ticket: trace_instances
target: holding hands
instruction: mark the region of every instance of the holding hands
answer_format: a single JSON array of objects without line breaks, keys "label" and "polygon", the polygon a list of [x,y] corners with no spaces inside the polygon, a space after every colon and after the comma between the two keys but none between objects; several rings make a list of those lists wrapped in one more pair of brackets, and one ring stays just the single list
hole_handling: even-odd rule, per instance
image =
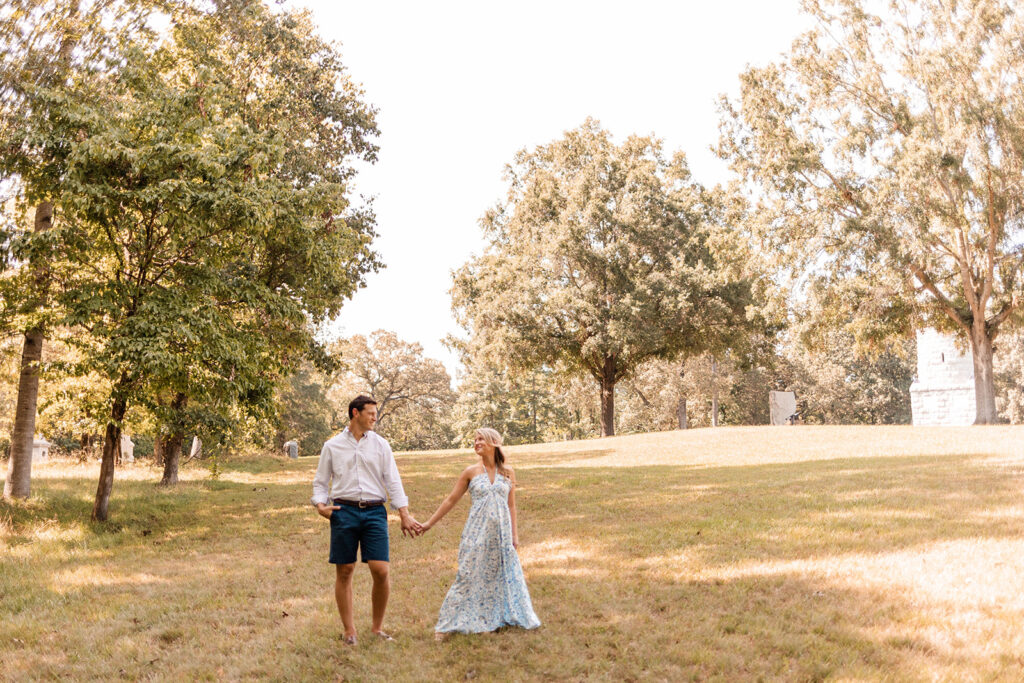
[{"label": "holding hands", "polygon": [[406,508],[401,508],[399,512],[401,516],[401,527],[403,535],[407,535],[410,537],[415,537],[421,535],[426,529],[423,525],[416,520],[411,514],[409,514]]},{"label": "holding hands", "polygon": [[[403,507],[399,511],[401,518],[401,527],[403,535],[414,537],[418,536],[425,532],[429,527],[420,523],[409,513],[407,508]],[[317,503],[316,507],[318,514],[325,518],[330,519],[333,512],[340,509],[340,505],[334,505],[326,503]]]}]

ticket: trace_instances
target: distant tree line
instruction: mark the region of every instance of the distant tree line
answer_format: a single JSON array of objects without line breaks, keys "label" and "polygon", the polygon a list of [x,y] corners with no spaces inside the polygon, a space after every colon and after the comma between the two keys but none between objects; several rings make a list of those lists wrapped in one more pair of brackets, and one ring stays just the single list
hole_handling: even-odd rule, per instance
[{"label": "distant tree line", "polygon": [[[346,403],[359,393],[373,394],[385,406],[377,429],[399,450],[430,450],[467,446],[478,425],[493,425],[512,444],[590,438],[601,433],[601,404],[588,376],[557,373],[551,370],[522,370],[490,361],[466,359],[463,373],[452,379],[440,361],[426,357],[418,344],[402,341],[391,331],[337,340],[330,345],[338,366],[326,372],[310,362],[278,382],[274,390],[275,411],[268,417],[240,421],[225,438],[224,448],[280,452],[285,440],[297,440],[300,455],[317,455],[324,440],[346,427]],[[811,347],[793,330],[763,342],[746,357],[728,351],[719,355],[705,354],[682,361],[649,360],[616,387],[616,432],[624,434],[707,427],[718,425],[760,425],[769,422],[768,390],[794,390],[804,424],[908,424],[911,420],[909,388],[916,370],[915,344],[907,339],[875,357],[857,353],[851,336],[833,332],[828,344]],[[41,383],[38,428],[54,445],[55,452],[85,458],[100,456],[96,440],[102,416],[89,411],[97,403],[77,398],[90,391],[88,382],[73,376],[55,377]],[[996,355],[997,407],[1005,422],[1024,424],[1024,333],[1007,336],[1007,352]],[[6,434],[17,393],[17,345],[10,339],[0,349],[0,406],[7,417],[0,427]],[[158,458],[156,416],[140,408],[124,426],[136,444],[135,457]],[[47,347],[47,366],[59,366],[62,344],[58,340]],[[9,452],[9,442],[0,441],[0,452]]]}]

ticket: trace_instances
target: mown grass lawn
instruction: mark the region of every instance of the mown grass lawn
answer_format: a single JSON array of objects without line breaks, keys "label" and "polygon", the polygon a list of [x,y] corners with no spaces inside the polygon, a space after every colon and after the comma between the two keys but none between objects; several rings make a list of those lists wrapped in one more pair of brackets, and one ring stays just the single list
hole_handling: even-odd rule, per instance
[{"label": "mown grass lawn", "polygon": [[[98,467],[57,462],[35,467],[32,500],[0,508],[0,679],[538,680],[1024,680],[1024,428],[797,427],[708,429],[511,448],[510,464],[518,470],[521,556],[541,628],[433,642],[433,623],[456,568],[457,547],[468,499],[425,537],[404,540],[392,515],[392,593],[386,625],[399,639],[387,644],[369,638],[369,575],[363,566],[355,575],[359,647],[344,647],[333,601],[333,569],[326,563],[327,525],[307,503],[316,459],[253,458],[232,460],[216,482],[201,468],[185,469],[185,482],[170,492],[155,486],[159,473],[142,464],[118,471],[108,524],[88,523]],[[398,454],[413,513],[425,521],[473,454],[464,452]]]}]

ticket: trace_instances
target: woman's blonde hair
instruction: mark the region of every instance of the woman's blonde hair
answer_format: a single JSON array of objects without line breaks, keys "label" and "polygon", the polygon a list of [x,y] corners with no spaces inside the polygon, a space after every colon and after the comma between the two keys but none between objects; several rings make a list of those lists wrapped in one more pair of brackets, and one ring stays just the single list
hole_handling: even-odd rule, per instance
[{"label": "woman's blonde hair", "polygon": [[492,428],[487,427],[483,427],[476,430],[475,435],[483,438],[486,443],[494,448],[494,453],[495,463],[498,470],[502,475],[508,478],[509,471],[505,464],[505,456],[501,448],[503,440],[499,432]]}]

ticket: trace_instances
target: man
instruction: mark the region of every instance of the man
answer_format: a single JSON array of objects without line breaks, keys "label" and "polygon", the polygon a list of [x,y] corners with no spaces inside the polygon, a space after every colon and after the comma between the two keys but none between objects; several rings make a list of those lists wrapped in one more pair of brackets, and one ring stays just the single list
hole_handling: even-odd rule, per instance
[{"label": "man", "polygon": [[350,424],[344,431],[324,443],[314,480],[312,501],[320,515],[330,520],[331,538],[329,562],[336,565],[335,597],[344,628],[344,641],[351,646],[357,642],[353,616],[352,580],[358,546],[363,562],[368,564],[372,579],[372,634],[385,640],[394,640],[381,629],[390,590],[389,573],[389,542],[385,498],[400,513],[402,534],[419,535],[423,528],[408,512],[408,503],[390,444],[373,431],[377,418],[377,403],[370,397],[358,396],[348,405]]}]

